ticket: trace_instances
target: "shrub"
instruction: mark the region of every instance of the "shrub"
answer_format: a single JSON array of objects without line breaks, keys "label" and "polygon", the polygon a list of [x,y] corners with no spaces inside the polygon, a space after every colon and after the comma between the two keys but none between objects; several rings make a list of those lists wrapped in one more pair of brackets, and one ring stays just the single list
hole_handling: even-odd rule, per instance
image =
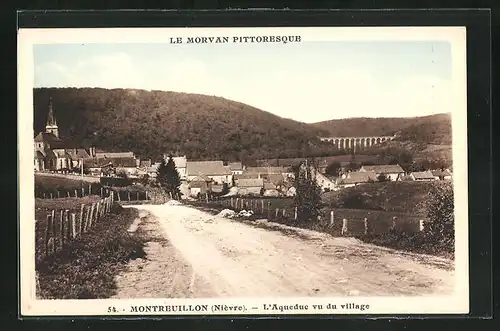
[{"label": "shrub", "polygon": [[427,213],[427,220],[424,225],[424,231],[427,237],[437,246],[448,251],[454,251],[454,195],[452,183],[443,181],[432,187],[428,194]]}]

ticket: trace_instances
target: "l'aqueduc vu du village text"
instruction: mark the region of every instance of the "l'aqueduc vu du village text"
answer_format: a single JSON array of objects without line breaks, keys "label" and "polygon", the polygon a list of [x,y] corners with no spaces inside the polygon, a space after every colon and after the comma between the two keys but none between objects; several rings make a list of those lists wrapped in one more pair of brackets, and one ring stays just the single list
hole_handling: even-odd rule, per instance
[{"label": "l'aqueduc vu du village text", "polygon": [[[128,89],[74,88],[40,88],[34,90],[34,147],[37,297],[50,299],[260,297],[409,296],[451,293],[454,285],[454,228],[450,113],[411,118],[351,118],[308,124],[282,118],[248,105],[221,98],[196,94]],[[330,309],[370,309],[332,301]],[[269,302],[264,309],[271,312],[289,307]],[[138,306],[130,309],[154,309]]]}]

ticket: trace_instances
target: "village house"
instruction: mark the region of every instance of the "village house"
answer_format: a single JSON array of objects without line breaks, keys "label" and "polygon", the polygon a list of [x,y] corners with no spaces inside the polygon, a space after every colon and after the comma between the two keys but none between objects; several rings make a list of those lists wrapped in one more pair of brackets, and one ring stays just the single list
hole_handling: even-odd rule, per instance
[{"label": "village house", "polygon": [[350,172],[346,175],[341,178],[338,179],[337,185],[343,188],[357,186],[357,185],[369,183],[377,181],[377,175],[375,172],[371,171],[368,171],[364,172]]},{"label": "village house", "polygon": [[231,171],[233,175],[239,175],[243,174],[244,168],[241,162],[231,162],[229,163],[228,164],[229,168]]},{"label": "village house", "polygon": [[194,177],[189,183],[189,190],[190,194],[192,197],[196,197],[200,195],[203,195],[211,191],[211,188],[213,183],[212,179],[205,175],[201,174],[201,175]]},{"label": "village house", "polygon": [[285,176],[285,178],[293,178],[293,173],[290,168],[286,167],[280,167],[247,167],[243,173],[245,175],[257,175],[257,178],[265,178],[265,179],[269,177],[269,175],[278,174]]},{"label": "village house", "polygon": [[204,175],[213,180],[215,184],[221,184],[226,183],[231,187],[233,176],[231,170],[228,166],[224,166],[223,161],[187,161],[186,172],[186,179],[190,182],[195,178],[201,175]]},{"label": "village house", "polygon": [[437,179],[442,180],[451,180],[452,178],[452,174],[450,170],[448,169],[444,169],[446,170],[431,170],[432,175]]},{"label": "village house", "polygon": [[85,160],[87,160],[91,158],[91,157],[87,151],[83,148],[75,148],[71,149],[66,150],[70,157],[72,161],[72,167],[75,168],[80,168],[82,163],[85,164]]},{"label": "village house", "polygon": [[418,181],[432,181],[436,180],[436,178],[432,173],[431,171],[422,171],[420,172],[413,172],[409,175],[409,179],[411,180]]},{"label": "village house", "polygon": [[261,191],[264,187],[264,180],[261,178],[258,178],[254,179],[239,179],[238,184],[238,194],[243,195],[260,195]]},{"label": "village house", "polygon": [[270,182],[264,182],[263,186],[264,190],[264,196],[269,196],[276,197],[280,195],[280,193],[277,187],[274,183]]},{"label": "village house", "polygon": [[363,165],[359,170],[359,172],[369,172],[371,171],[375,173],[378,178],[380,175],[384,175],[388,180],[392,181],[396,181],[400,180],[404,176],[405,172],[400,166],[396,164],[397,165]]}]

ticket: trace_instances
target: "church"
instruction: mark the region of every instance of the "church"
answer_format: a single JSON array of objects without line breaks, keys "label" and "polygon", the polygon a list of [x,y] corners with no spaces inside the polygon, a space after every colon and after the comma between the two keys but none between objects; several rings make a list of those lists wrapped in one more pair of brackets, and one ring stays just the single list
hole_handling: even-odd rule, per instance
[{"label": "church", "polygon": [[52,97],[50,99],[45,131],[37,134],[34,139],[34,171],[54,171],[67,173],[75,171],[80,171],[82,164],[93,174],[103,175],[102,168],[110,167],[115,171],[125,172],[132,177],[137,173],[140,161],[133,152],[110,152],[102,150],[96,150],[95,146],[88,149],[76,147],[74,143],[61,138],[52,103]]},{"label": "church", "polygon": [[79,168],[83,159],[91,158],[92,148],[90,148],[88,152],[85,148],[71,148],[68,143],[63,140],[59,135],[59,130],[53,108],[52,103],[52,98],[50,98],[48,115],[44,132],[40,132],[34,139],[34,171],[41,171],[47,170],[52,171],[59,171],[68,172],[75,168]]}]

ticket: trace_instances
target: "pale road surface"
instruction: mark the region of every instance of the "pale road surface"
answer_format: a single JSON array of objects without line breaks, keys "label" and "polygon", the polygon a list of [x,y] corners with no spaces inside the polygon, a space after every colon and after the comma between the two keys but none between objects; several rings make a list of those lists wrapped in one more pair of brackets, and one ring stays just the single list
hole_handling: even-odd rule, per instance
[{"label": "pale road surface", "polygon": [[116,279],[118,288],[116,298],[162,298],[296,296],[402,296],[447,295],[452,293],[454,281],[454,262],[447,259],[424,255],[400,252],[364,243],[352,238],[336,238],[322,233],[289,227],[259,220],[255,226],[220,217],[183,205],[138,205],[133,207],[139,209],[141,218],[134,223],[129,231],[149,239],[145,249],[147,258],[132,260]]}]

